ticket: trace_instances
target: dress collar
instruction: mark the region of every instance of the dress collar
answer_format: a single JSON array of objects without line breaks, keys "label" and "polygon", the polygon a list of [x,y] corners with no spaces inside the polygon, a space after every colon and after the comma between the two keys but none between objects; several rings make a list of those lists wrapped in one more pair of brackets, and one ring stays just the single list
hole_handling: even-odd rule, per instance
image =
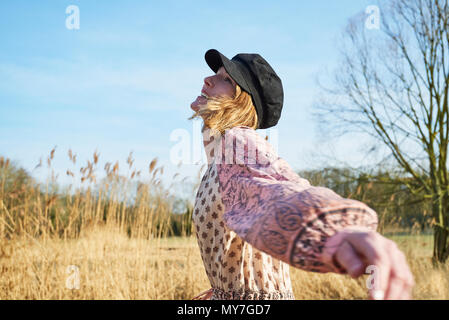
[{"label": "dress collar", "polygon": [[[232,128],[227,130],[222,136],[219,131],[208,129],[210,128],[204,128],[202,132],[203,143],[207,159],[207,163],[210,164],[215,161],[216,155],[222,153],[222,157],[225,151],[224,149],[225,139],[233,138],[235,135],[244,136],[253,134],[257,135],[254,129],[250,127],[241,125],[243,126],[236,126]],[[254,140],[253,138],[249,141]]]}]

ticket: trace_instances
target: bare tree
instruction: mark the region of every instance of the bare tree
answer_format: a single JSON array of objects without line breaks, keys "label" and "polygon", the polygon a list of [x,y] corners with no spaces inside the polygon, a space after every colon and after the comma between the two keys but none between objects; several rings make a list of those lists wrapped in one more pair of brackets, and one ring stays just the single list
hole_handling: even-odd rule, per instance
[{"label": "bare tree", "polygon": [[449,257],[449,186],[447,164],[449,125],[448,95],[449,81],[449,11],[448,0],[391,0],[378,3],[380,21],[378,29],[368,28],[366,24],[367,16],[364,12],[350,19],[342,39],[342,61],[332,80],[333,86],[325,88],[326,98],[317,105],[319,117],[323,120],[341,135],[355,130],[367,133],[388,149],[393,159],[407,175],[399,177],[395,181],[405,185],[414,195],[419,195],[431,201],[434,221],[434,243],[433,262],[443,262]]}]

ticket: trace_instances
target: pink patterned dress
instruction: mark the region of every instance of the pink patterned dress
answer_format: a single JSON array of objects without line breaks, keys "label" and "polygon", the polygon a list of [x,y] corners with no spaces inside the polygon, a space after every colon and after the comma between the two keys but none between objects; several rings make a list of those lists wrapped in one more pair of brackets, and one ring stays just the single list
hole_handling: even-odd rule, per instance
[{"label": "pink patterned dress", "polygon": [[211,285],[210,289],[195,299],[294,299],[289,272],[290,265],[307,271],[324,273],[328,272],[345,273],[332,260],[333,253],[337,250],[343,234],[355,230],[376,230],[378,221],[376,212],[360,201],[343,198],[328,188],[310,186],[308,181],[299,177],[283,159],[278,156],[270,144],[254,130],[245,126],[238,126],[229,130],[222,136],[211,137],[208,131],[203,132],[203,139],[211,143],[205,143],[208,165],[198,190],[193,213],[193,220],[204,266]]}]

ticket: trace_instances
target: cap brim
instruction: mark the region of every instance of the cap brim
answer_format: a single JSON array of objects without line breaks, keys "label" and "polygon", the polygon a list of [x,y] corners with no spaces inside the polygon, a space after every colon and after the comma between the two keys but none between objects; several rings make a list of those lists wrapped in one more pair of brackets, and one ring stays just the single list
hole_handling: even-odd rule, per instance
[{"label": "cap brim", "polygon": [[209,49],[205,54],[205,59],[209,67],[216,73],[221,68],[219,67],[223,67],[226,71],[237,84],[245,91],[251,94],[251,89],[247,83],[241,71],[238,69],[241,67],[215,49]]},{"label": "cap brim", "polygon": [[230,60],[218,51],[214,49],[209,49],[205,54],[205,59],[208,65],[215,73],[218,71],[220,67],[224,66],[224,61],[228,61]]}]

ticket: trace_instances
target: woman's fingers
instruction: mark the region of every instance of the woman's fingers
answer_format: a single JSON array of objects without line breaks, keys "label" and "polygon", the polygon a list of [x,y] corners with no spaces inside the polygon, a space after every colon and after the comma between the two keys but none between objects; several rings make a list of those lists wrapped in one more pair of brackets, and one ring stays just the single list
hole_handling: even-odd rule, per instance
[{"label": "woman's fingers", "polygon": [[372,299],[376,299],[385,294],[389,286],[391,263],[389,255],[386,251],[382,236],[375,232],[369,232],[365,233],[355,233],[349,234],[345,239],[354,248],[358,255],[362,256],[366,266],[374,266],[371,274],[373,286],[370,291],[370,295]]},{"label": "woman's fingers", "polygon": [[373,299],[384,299],[384,291],[380,290],[379,285],[379,277],[378,270],[377,266],[369,268],[367,263],[363,261],[364,258],[356,252],[350,243],[345,240],[340,246],[335,255],[335,260],[346,270],[348,274],[354,278],[358,277],[366,272],[371,273],[372,279],[367,279],[367,285],[369,290],[370,298]]},{"label": "woman's fingers", "polygon": [[357,277],[366,272],[370,273],[370,277],[367,281],[370,297],[373,299],[410,299],[411,295],[411,290],[414,285],[413,276],[409,268],[404,254],[398,248],[394,242],[385,238],[376,232],[356,232],[346,235],[345,240],[335,254],[334,259],[353,277]]},{"label": "woman's fingers", "polygon": [[386,293],[386,299],[410,299],[411,295],[412,287],[414,286],[414,282],[413,275],[410,270],[407,263],[405,255],[398,249],[396,244],[392,241],[386,240],[387,242],[386,247],[391,259],[392,265],[390,277],[390,285]]},{"label": "woman's fingers", "polygon": [[385,299],[388,300],[401,300],[401,298],[404,294],[404,283],[401,279],[393,277],[391,277],[388,288],[387,289],[385,295]]},{"label": "woman's fingers", "polygon": [[348,242],[344,241],[340,246],[335,255],[335,260],[347,271],[349,275],[355,278],[363,274],[364,274],[364,264],[362,260],[361,260],[359,256],[353,248]]}]

